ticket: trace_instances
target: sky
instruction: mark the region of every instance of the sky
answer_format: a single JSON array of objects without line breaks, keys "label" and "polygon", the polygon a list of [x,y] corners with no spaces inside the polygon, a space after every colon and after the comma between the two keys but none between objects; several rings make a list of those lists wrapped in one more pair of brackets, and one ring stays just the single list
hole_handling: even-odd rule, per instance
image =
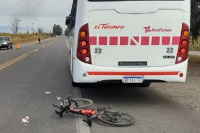
[{"label": "sky", "polygon": [[2,27],[6,27],[11,26],[11,24],[14,18],[18,18],[21,20],[20,25],[20,27],[25,28],[32,29],[32,25],[34,29],[42,28],[44,31],[48,32],[52,31],[53,25],[56,24],[61,26],[64,31],[66,28],[65,23],[65,19],[69,14],[71,9],[72,3],[73,0],[1,0],[0,9],[0,28]]}]

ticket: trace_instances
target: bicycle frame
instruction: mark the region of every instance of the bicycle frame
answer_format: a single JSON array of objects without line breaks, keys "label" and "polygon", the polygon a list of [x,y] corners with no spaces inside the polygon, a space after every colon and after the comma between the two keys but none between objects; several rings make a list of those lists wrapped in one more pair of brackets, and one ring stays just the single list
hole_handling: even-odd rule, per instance
[{"label": "bicycle frame", "polygon": [[82,115],[94,117],[97,115],[98,111],[98,110],[84,109],[76,109],[72,106],[70,106],[70,110],[67,112],[69,112]]},{"label": "bicycle frame", "polygon": [[[100,110],[84,109],[78,109],[74,108],[74,106],[78,106],[77,102],[70,98],[70,96],[68,96],[67,99],[69,103],[66,107],[65,104],[65,102],[61,99],[57,99],[61,101],[62,105],[59,107],[53,104],[53,106],[60,109],[62,111],[58,112],[60,111],[55,111],[55,113],[59,115],[61,117],[63,117],[63,113],[65,112],[68,113],[68,112],[80,115],[86,116],[87,117],[86,121],[84,118],[83,121],[86,122],[90,127],[92,124],[91,119],[97,117],[98,114]],[[73,102],[74,104],[71,103]]]}]

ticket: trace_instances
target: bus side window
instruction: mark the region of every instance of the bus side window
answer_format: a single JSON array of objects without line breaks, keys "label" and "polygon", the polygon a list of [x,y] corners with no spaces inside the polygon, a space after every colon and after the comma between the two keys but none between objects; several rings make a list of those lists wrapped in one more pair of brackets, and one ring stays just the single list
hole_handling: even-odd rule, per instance
[{"label": "bus side window", "polygon": [[70,29],[74,28],[76,19],[77,3],[77,0],[73,0],[73,2],[71,12],[71,18],[70,25]]}]

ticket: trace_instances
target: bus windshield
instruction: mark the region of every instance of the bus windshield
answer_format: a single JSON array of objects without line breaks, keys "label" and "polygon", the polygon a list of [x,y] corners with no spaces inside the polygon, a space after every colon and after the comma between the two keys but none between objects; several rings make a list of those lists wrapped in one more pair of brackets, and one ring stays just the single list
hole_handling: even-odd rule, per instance
[{"label": "bus windshield", "polygon": [[6,39],[6,37],[0,37],[0,41],[5,41]]}]

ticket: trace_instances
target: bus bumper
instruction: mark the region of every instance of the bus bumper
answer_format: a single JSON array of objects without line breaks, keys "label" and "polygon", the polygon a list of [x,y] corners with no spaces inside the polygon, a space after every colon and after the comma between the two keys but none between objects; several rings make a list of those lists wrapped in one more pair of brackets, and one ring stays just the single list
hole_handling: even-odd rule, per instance
[{"label": "bus bumper", "polygon": [[144,79],[144,81],[152,81],[156,82],[160,81],[167,82],[185,82],[187,73],[188,59],[185,61],[181,63],[175,65],[162,67],[151,67],[131,68],[123,67],[125,68],[115,67],[106,67],[96,66],[88,64],[82,62],[77,59],[74,59],[73,63],[73,81],[77,83],[95,83],[105,81],[110,81],[115,80],[122,81],[124,76],[142,76]]}]

